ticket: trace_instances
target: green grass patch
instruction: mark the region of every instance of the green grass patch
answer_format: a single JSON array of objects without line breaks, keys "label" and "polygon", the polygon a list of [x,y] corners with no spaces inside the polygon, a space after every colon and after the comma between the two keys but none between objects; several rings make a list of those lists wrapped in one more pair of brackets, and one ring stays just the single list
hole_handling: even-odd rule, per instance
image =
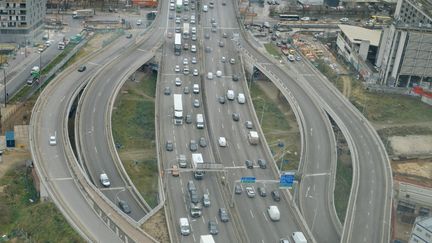
[{"label": "green grass patch", "polygon": [[267,43],[265,44],[264,45],[264,46],[267,52],[273,56],[279,59],[281,54],[280,53],[277,46],[276,46],[272,43]]},{"label": "green grass patch", "polygon": [[121,92],[117,98],[115,108],[113,112],[112,121],[113,136],[116,143],[122,146],[118,149],[119,155],[129,176],[138,190],[150,206],[155,207],[157,204],[158,186],[157,188],[158,175],[158,171],[155,141],[155,99],[156,82],[157,76],[154,74],[147,74],[138,82],[127,81],[122,88]]},{"label": "green grass patch", "polygon": [[[336,180],[335,187],[334,198],[334,202],[337,214],[342,224],[343,224],[345,218],[352,182],[352,173],[353,173],[351,164],[346,162],[342,162],[343,158],[339,157],[337,164]],[[345,155],[344,157],[349,156]],[[348,159],[350,158],[345,158]]]},{"label": "green grass patch", "polygon": [[38,201],[37,193],[33,185],[32,177],[27,169],[24,165],[19,165],[7,172],[0,180],[0,187],[3,189],[0,193],[0,231],[2,235],[5,234],[11,239],[15,239],[19,242],[84,242],[76,232],[72,229],[52,202],[42,202]]},{"label": "green grass patch", "polygon": [[[282,164],[282,170],[297,170],[299,162],[300,156],[298,151],[300,150],[300,135],[297,130],[293,132],[290,124],[296,124],[295,116],[291,114],[287,114],[287,110],[282,110],[280,106],[284,107],[289,110],[289,103],[284,99],[282,100],[278,97],[277,102],[271,98],[260,88],[258,84],[253,84],[250,90],[253,103],[256,113],[265,137],[273,154],[278,167]],[[281,141],[284,145],[281,149],[278,145]]]}]

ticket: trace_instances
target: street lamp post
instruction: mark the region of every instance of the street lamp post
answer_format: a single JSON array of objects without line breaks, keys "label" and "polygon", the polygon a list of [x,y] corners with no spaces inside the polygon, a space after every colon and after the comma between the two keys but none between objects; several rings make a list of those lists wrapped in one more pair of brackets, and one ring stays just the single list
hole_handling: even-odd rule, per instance
[{"label": "street lamp post", "polygon": [[123,188],[123,189],[116,193],[115,196],[115,204],[117,204],[117,201],[121,201],[120,200],[118,197],[119,193],[123,192],[127,189],[125,188]]},{"label": "street lamp post", "polygon": [[6,71],[4,67],[3,69],[3,73],[4,79],[3,77],[4,87],[4,99],[5,107],[6,109],[7,101],[7,97],[6,82]]}]

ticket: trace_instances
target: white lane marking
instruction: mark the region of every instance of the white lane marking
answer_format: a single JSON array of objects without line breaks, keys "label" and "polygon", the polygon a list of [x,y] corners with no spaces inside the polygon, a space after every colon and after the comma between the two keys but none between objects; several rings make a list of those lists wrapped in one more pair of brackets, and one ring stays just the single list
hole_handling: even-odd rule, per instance
[{"label": "white lane marking", "polygon": [[48,178],[52,181],[62,181],[69,180],[73,180],[73,178],[71,177],[67,177],[63,178]]},{"label": "white lane marking", "polygon": [[321,173],[309,174],[305,175],[305,177],[309,177],[322,176],[326,176],[331,174],[328,172],[323,172],[325,173]]},{"label": "white lane marking", "polygon": [[[233,167],[236,167],[235,163],[236,162],[232,161]],[[243,168],[242,166],[241,168]]]},{"label": "white lane marking", "polygon": [[267,222],[269,222],[269,221],[266,215],[265,211],[262,212],[264,217]]},{"label": "white lane marking", "polygon": [[96,145],[94,148],[96,154],[98,154],[98,151]]},{"label": "white lane marking", "polygon": [[181,188],[182,194],[184,194],[184,190],[182,186]]},{"label": "white lane marking", "polygon": [[192,235],[194,242],[196,242],[195,235],[193,233]]},{"label": "white lane marking", "polygon": [[224,126],[222,122],[221,124],[221,128],[224,129]]},{"label": "white lane marking", "polygon": [[101,66],[101,64],[96,63],[92,62],[88,62],[88,64],[97,66]]},{"label": "white lane marking", "polygon": [[252,217],[253,219],[254,217],[254,215],[251,209],[250,208],[250,213]]},{"label": "white lane marking", "polygon": [[204,215],[201,217],[204,224],[205,224],[205,222]]}]

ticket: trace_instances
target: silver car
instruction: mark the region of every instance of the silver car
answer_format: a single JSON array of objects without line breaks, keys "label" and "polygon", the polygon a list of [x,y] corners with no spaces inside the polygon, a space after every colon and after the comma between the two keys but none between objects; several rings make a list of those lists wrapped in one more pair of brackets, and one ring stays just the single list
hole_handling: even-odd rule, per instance
[{"label": "silver car", "polygon": [[209,196],[210,195],[206,193],[205,195],[204,193],[202,200],[204,207],[209,207],[211,204]]}]

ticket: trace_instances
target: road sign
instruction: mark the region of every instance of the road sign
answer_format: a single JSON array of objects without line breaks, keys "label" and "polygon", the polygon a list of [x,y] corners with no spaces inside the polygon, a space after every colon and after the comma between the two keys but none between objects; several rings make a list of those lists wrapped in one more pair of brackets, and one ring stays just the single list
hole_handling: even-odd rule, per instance
[{"label": "road sign", "polygon": [[280,179],[280,188],[287,188],[291,189],[292,187],[295,175],[295,172],[285,172],[281,174]]},{"label": "road sign", "polygon": [[255,183],[256,179],[255,177],[242,177],[240,180],[241,183]]}]

